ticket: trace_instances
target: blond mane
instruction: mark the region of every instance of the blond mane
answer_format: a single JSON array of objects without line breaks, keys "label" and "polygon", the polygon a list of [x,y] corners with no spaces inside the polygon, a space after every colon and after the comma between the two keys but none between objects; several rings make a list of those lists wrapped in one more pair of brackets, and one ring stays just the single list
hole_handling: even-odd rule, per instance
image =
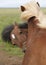
[{"label": "blond mane", "polygon": [[41,10],[39,6],[38,6],[36,1],[32,1],[22,6],[25,8],[25,11],[21,13],[21,19],[25,21],[28,21],[29,18],[35,16],[39,21],[40,22],[35,25],[37,25],[41,28],[46,28],[46,17]]}]

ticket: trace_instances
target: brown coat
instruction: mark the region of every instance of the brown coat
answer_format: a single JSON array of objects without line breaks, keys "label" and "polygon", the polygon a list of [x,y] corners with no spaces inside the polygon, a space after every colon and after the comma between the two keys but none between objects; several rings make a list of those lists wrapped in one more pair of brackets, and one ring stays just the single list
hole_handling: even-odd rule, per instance
[{"label": "brown coat", "polygon": [[30,19],[28,22],[28,39],[27,48],[24,58],[23,65],[46,65],[46,29],[44,29],[37,27],[34,23],[37,21],[38,23],[38,20],[35,21],[35,19],[30,20],[32,19]]}]

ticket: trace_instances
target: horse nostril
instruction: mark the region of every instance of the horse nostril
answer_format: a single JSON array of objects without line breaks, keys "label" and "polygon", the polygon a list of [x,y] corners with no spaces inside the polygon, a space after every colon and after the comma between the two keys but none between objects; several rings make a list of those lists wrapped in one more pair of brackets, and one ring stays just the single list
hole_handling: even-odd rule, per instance
[{"label": "horse nostril", "polygon": [[17,44],[12,44],[15,45]]},{"label": "horse nostril", "polygon": [[26,50],[21,51],[25,53]]}]

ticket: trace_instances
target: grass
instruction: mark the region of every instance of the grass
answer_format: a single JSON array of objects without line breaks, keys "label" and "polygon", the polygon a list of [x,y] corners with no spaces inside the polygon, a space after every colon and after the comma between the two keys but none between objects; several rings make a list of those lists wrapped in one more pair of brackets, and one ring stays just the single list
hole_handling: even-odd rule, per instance
[{"label": "grass", "polygon": [[2,31],[5,27],[5,26],[10,25],[13,23],[15,23],[15,21],[19,23],[20,21],[21,23],[20,18],[20,11],[17,9],[0,9],[0,50],[2,50],[8,53],[9,54],[14,55],[18,55],[16,56],[22,57],[23,55],[22,50],[18,47],[14,46],[7,42],[5,42],[1,39],[1,35]]},{"label": "grass", "polygon": [[[20,21],[21,23],[20,16],[20,11],[17,9],[2,9],[1,7],[0,12],[0,50],[2,50],[8,53],[8,54],[15,55],[20,56],[18,57],[23,57],[23,55],[22,51],[19,47],[11,45],[10,43],[6,42],[5,42],[1,39],[1,35],[2,31],[3,30],[5,26],[9,25],[15,22],[15,21],[19,23]],[[42,8],[43,12],[46,13],[46,9],[44,8]]]}]

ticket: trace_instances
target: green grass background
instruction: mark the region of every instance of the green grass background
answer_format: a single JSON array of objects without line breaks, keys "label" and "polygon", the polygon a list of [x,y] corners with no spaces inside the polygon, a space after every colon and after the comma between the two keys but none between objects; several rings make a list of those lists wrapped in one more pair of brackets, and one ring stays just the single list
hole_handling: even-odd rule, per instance
[{"label": "green grass background", "polygon": [[[3,51],[4,51],[11,55],[16,55],[20,57],[23,57],[24,54],[22,53],[22,49],[19,48],[19,47],[11,45],[10,43],[6,42],[3,41],[1,37],[2,30],[6,27],[5,26],[9,25],[15,22],[15,21],[19,23],[21,22],[20,16],[20,12],[21,13],[19,9],[9,8],[10,9],[6,8],[6,9],[1,8],[0,11],[0,50]],[[41,8],[45,14],[46,14],[46,8]]]}]

